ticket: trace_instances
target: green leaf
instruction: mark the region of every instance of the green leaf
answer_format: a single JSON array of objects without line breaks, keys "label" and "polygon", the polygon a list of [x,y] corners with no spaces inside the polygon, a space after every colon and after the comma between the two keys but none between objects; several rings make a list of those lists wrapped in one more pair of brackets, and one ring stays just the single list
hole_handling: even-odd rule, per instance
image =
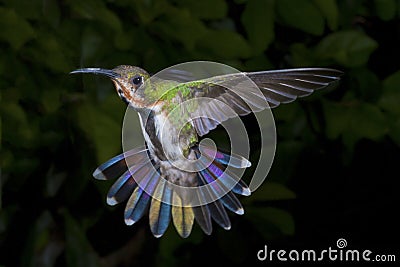
[{"label": "green leaf", "polygon": [[21,266],[39,266],[48,267],[55,266],[57,261],[64,249],[64,245],[55,236],[51,234],[51,229],[54,229],[55,225],[55,221],[51,214],[48,210],[44,210],[37,219],[37,220],[30,224],[32,225],[26,241],[23,247],[23,255],[21,258]]},{"label": "green leaf", "polygon": [[242,15],[242,22],[246,30],[250,43],[256,51],[252,54],[257,54],[260,52],[265,50],[274,39],[274,1],[270,0],[251,0],[247,2],[246,7]]},{"label": "green leaf", "polygon": [[9,43],[13,49],[17,50],[21,48],[24,44],[35,37],[35,31],[27,21],[21,17],[13,10],[0,7],[0,29],[1,27],[0,35],[0,39]]},{"label": "green leaf", "polygon": [[383,82],[383,93],[381,98],[378,103],[381,108],[386,111],[393,114],[393,115],[400,116],[400,71],[397,71],[397,72],[393,74],[386,78]]},{"label": "green leaf", "polygon": [[32,0],[28,1],[22,0],[13,0],[11,1],[5,1],[6,6],[9,7],[14,10],[17,14],[25,19],[32,19],[36,20],[41,18],[42,2],[41,0]]},{"label": "green leaf", "polygon": [[78,266],[95,267],[99,267],[99,262],[98,257],[92,247],[85,235],[85,233],[80,224],[65,210],[63,210],[64,220],[65,220],[66,248],[66,254],[67,266],[72,267]]},{"label": "green leaf", "polygon": [[315,58],[314,54],[305,44],[301,43],[295,43],[290,46],[291,60],[291,62],[293,66],[299,66],[303,67],[315,65]]},{"label": "green leaf", "polygon": [[7,131],[3,132],[2,139],[5,141],[10,143],[16,147],[20,147],[31,148],[34,144],[36,138],[37,130],[33,125],[34,121],[29,120],[28,115],[22,107],[16,103],[5,101],[1,103],[0,110],[4,125],[3,126],[4,128],[13,129],[12,131]]},{"label": "green leaf", "polygon": [[382,84],[376,74],[370,70],[366,68],[359,68],[351,70],[347,73],[348,77],[352,77],[350,86],[353,90],[357,92],[357,97],[368,102],[375,103],[381,95],[382,91]]},{"label": "green leaf", "polygon": [[347,31],[341,31],[333,33],[324,38],[316,47],[316,54],[320,59],[327,60],[333,60],[342,65],[349,67],[355,67],[360,66],[366,64],[371,54],[378,46],[377,42],[368,36],[361,32],[353,30]]},{"label": "green leaf", "polygon": [[193,16],[198,18],[205,19],[220,19],[225,17],[228,9],[226,2],[223,0],[204,0],[200,1],[196,0],[178,0],[178,5],[188,9]]},{"label": "green leaf", "polygon": [[122,31],[122,26],[121,22],[118,17],[118,16],[108,9],[106,5],[102,1],[90,0],[83,1],[77,0],[69,0],[69,3],[74,11],[82,17],[91,20],[95,20],[99,21],[113,29],[114,31],[118,32]]},{"label": "green leaf", "polygon": [[81,106],[76,109],[77,114],[78,124],[83,131],[87,136],[94,144],[96,149],[98,162],[103,162],[111,157],[116,155],[120,153],[121,141],[121,134],[122,123],[119,122],[110,117],[109,115],[100,109],[88,103]]},{"label": "green leaf", "polygon": [[267,239],[275,237],[278,235],[293,235],[295,230],[295,224],[293,218],[290,213],[281,209],[270,207],[251,207],[246,209],[247,218],[252,221],[255,228]]},{"label": "green leaf", "polygon": [[254,56],[252,57],[244,63],[244,69],[243,70],[253,71],[261,69],[273,69],[274,67],[272,63],[270,61],[268,57],[264,54],[259,54],[261,55]]},{"label": "green leaf", "polygon": [[60,99],[62,91],[63,90],[58,87],[54,88],[50,88],[47,90],[43,91],[41,98],[41,101],[44,108],[47,113],[52,113],[56,112],[59,108],[61,104],[60,101]]},{"label": "green leaf", "polygon": [[338,15],[339,13],[337,5],[335,0],[313,0],[313,2],[324,16],[326,19],[328,27],[332,30],[336,30],[338,26]]},{"label": "green leaf", "polygon": [[326,121],[326,128],[327,136],[332,139],[336,139],[337,137],[342,136],[348,141],[347,145],[352,145],[359,140],[363,138],[374,140],[378,140],[384,136],[388,131],[388,124],[387,119],[381,110],[376,106],[368,103],[358,102],[356,101],[340,103],[336,103],[325,101],[324,104],[324,109]]},{"label": "green leaf", "polygon": [[[168,14],[171,10],[171,6],[169,5],[171,4],[166,1],[137,1],[125,0],[126,4],[131,6],[131,12],[134,13],[134,16],[137,16],[142,23],[142,24],[146,25],[151,23],[152,22],[157,18],[163,14]],[[114,3],[119,4],[123,3],[123,1],[117,1]]]},{"label": "green leaf", "polygon": [[377,140],[387,133],[388,127],[386,117],[378,107],[374,105],[366,103],[361,103],[354,108],[358,108],[356,110],[352,110],[351,130],[356,134],[361,137],[363,137],[374,140]]},{"label": "green leaf", "polygon": [[134,44],[135,43],[134,40],[137,35],[135,30],[131,29],[130,29],[123,32],[120,32],[115,35],[114,44],[117,49],[124,50],[130,50]]},{"label": "green leaf", "polygon": [[47,32],[43,31],[38,36],[37,41],[33,47],[27,50],[28,54],[37,61],[40,61],[46,65],[47,67],[56,72],[67,73],[71,70],[72,66],[69,55],[70,50],[65,45],[62,40],[57,38],[56,36],[52,35]]},{"label": "green leaf", "polygon": [[168,14],[168,16],[163,20],[157,23],[153,24],[154,30],[160,32],[164,33],[165,38],[169,39],[170,38],[176,40],[180,42],[189,50],[193,50],[195,46],[196,41],[203,38],[206,31],[206,29],[202,21],[197,18],[192,17],[189,11],[184,9],[172,9]]},{"label": "green leaf", "polygon": [[336,139],[347,130],[351,119],[347,115],[345,106],[340,105],[340,104],[327,101],[325,101],[324,104],[324,110],[326,122],[326,133],[329,139]]},{"label": "green leaf", "polygon": [[289,0],[280,0],[276,1],[276,5],[278,14],[285,24],[292,27],[317,36],[322,35],[324,30],[324,20],[319,10],[308,0],[299,0],[295,1]]},{"label": "green leaf", "polygon": [[394,0],[376,0],[374,1],[376,12],[379,17],[380,18],[385,21],[388,21],[394,18],[396,14],[396,1]]},{"label": "green leaf", "polygon": [[260,187],[254,192],[252,194],[249,198],[245,198],[242,203],[249,202],[266,201],[277,200],[281,200],[292,199],[296,198],[296,197],[295,193],[282,184],[277,183],[273,182],[266,182],[265,184]]},{"label": "green leaf", "polygon": [[214,55],[224,59],[241,58],[246,58],[250,56],[250,47],[244,38],[239,34],[235,32],[220,30],[209,30],[202,38],[201,42],[198,43],[197,46],[210,52]]}]

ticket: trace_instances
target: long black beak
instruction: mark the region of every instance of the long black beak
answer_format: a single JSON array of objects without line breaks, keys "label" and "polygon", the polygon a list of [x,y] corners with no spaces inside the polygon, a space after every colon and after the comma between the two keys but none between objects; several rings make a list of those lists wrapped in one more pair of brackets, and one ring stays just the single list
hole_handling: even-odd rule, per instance
[{"label": "long black beak", "polygon": [[81,68],[83,69],[78,69],[71,72],[70,73],[70,74],[83,73],[90,73],[102,75],[106,76],[112,79],[120,78],[120,75],[112,70],[105,69],[99,68]]}]

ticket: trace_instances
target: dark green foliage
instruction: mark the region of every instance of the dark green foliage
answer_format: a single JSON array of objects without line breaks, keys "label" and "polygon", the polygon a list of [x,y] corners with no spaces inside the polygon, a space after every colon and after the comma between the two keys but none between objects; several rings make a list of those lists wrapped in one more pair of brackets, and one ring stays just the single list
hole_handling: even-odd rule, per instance
[{"label": "dark green foliage", "polygon": [[[221,0],[215,1],[117,0],[31,0],[0,0],[0,111],[1,117],[0,266],[202,266],[216,264],[228,266],[256,262],[256,252],[266,244],[275,244],[277,249],[304,245],[308,248],[333,246],[337,238],[347,236],[364,249],[393,247],[395,226],[392,214],[397,211],[393,179],[397,181],[400,150],[400,38],[400,2],[395,0],[353,1],[318,0]],[[252,196],[243,199],[245,216],[231,216],[232,228],[228,233],[215,225],[212,237],[204,236],[197,225],[189,239],[180,239],[171,225],[161,241],[152,237],[146,217],[132,227],[124,226],[123,207],[113,208],[106,207],[105,198],[110,183],[92,180],[92,172],[99,164],[121,152],[121,124],[125,109],[108,80],[95,76],[69,76],[69,72],[80,67],[111,67],[122,64],[138,65],[153,73],[174,64],[194,60],[209,60],[225,63],[244,71],[251,71],[291,67],[333,67],[344,71],[345,75],[339,87],[278,108],[274,112],[277,124],[278,143],[276,157],[268,179]],[[250,130],[250,140],[254,140],[252,160],[260,153],[254,118],[249,116],[244,119]],[[245,181],[251,177],[252,169],[245,174]],[[216,132],[212,136],[219,139],[224,134]]]}]

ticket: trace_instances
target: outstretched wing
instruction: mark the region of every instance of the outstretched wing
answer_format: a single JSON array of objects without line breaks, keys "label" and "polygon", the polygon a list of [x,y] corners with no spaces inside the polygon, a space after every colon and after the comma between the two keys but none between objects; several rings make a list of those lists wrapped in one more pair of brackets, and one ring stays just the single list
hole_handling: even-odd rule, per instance
[{"label": "outstretched wing", "polygon": [[299,97],[303,97],[309,95],[313,92],[330,86],[336,84],[343,72],[334,69],[322,68],[300,68],[293,69],[240,73],[218,76],[203,80],[202,82],[195,81],[184,84],[191,89],[191,97],[199,99],[205,98],[205,101],[199,101],[198,107],[191,117],[195,128],[200,136],[205,135],[219,124],[228,119],[240,115],[240,116],[265,109],[277,107],[281,103],[288,103],[293,101]]}]

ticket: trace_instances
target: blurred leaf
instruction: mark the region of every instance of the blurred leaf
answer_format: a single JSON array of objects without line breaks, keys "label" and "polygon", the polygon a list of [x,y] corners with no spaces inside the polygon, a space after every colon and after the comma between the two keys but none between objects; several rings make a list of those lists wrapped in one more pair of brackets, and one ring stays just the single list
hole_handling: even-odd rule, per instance
[{"label": "blurred leaf", "polygon": [[384,110],[393,114],[393,115],[400,116],[400,71],[397,71],[397,72],[393,74],[386,78],[383,82],[383,93],[381,98],[379,101],[379,106]]},{"label": "blurred leaf", "polygon": [[352,81],[351,87],[358,93],[357,96],[366,101],[371,102],[376,102],[382,92],[382,86],[380,81],[376,74],[370,70],[366,68],[358,68],[350,71],[347,75],[352,78],[351,83]]},{"label": "blurred leaf", "polygon": [[58,26],[59,22],[60,22],[61,12],[58,1],[48,0],[43,0],[43,7],[42,9],[44,21],[45,19],[48,23],[54,27]]},{"label": "blurred leaf", "polygon": [[154,25],[156,26],[156,30],[164,33],[166,38],[171,38],[176,40],[180,42],[189,50],[193,50],[195,45],[196,41],[203,37],[206,31],[206,29],[202,22],[199,19],[192,17],[189,11],[184,9],[171,9],[165,19]]},{"label": "blurred leaf", "polygon": [[[169,2],[161,0],[145,1],[137,1],[125,0],[127,5],[131,6],[132,10],[133,13],[134,11],[135,16],[137,16],[144,25],[146,25],[152,22],[161,15],[169,12],[171,7]],[[120,4],[124,1],[116,1],[116,4]]]},{"label": "blurred leaf", "polygon": [[6,1],[6,6],[9,7],[14,10],[17,14],[25,19],[40,19],[41,17],[42,0],[33,0],[29,1],[21,0],[13,0],[11,1]]},{"label": "blurred leaf", "polygon": [[129,29],[123,32],[120,32],[115,35],[114,43],[116,48],[122,50],[127,50],[131,49],[135,42],[135,40],[134,40],[137,35],[135,30],[133,29]]},{"label": "blurred leaf", "polygon": [[[227,31],[209,30],[202,38],[201,42],[199,42],[197,46],[201,47],[202,49],[209,50],[212,54],[216,56],[224,59],[237,58],[247,58],[250,54],[251,49],[246,41],[242,36],[235,32]],[[225,45],[229,43],[229,46]]]},{"label": "blurred leaf", "polygon": [[328,27],[332,30],[337,30],[338,26],[338,22],[339,14],[337,5],[335,0],[313,0],[313,2],[318,8],[325,17],[327,22]]},{"label": "blurred leaf", "polygon": [[322,35],[324,28],[324,20],[321,14],[317,8],[312,4],[310,0],[299,0],[295,1],[289,0],[280,0],[276,2],[277,12],[282,19],[285,24],[292,27],[314,35]]},{"label": "blurred leaf", "polygon": [[3,132],[2,136],[3,140],[12,144],[17,147],[21,147],[32,148],[36,135],[36,127],[33,126],[34,122],[29,120],[25,112],[18,104],[11,102],[2,102],[0,109],[3,121],[5,126],[10,129],[13,129],[13,131],[9,131]]},{"label": "blurred leaf", "polygon": [[302,43],[295,43],[290,46],[291,60],[291,64],[294,66],[304,67],[311,66],[315,64],[315,57],[313,51],[306,47],[306,45]]},{"label": "blurred leaf", "polygon": [[63,212],[65,222],[66,254],[67,266],[72,267],[80,266],[91,267],[99,267],[98,257],[91,246],[86,236],[85,237],[85,232],[74,218],[65,210]]},{"label": "blurred leaf", "polygon": [[178,0],[178,5],[188,9],[193,16],[203,19],[219,19],[225,17],[227,12],[227,5],[225,1],[223,0],[204,0],[200,1],[196,0]]},{"label": "blurred leaf", "polygon": [[43,91],[41,98],[42,105],[44,106],[46,112],[48,113],[52,113],[57,111],[60,107],[61,103],[60,104],[60,99],[62,91],[62,89],[61,89],[57,86],[56,88],[52,88],[48,90]]},{"label": "blurred leaf", "polygon": [[68,73],[72,68],[72,64],[70,60],[69,54],[70,50],[65,45],[62,41],[55,36],[45,31],[41,31],[38,35],[37,41],[36,41],[34,46],[29,47],[26,51],[27,54],[36,61],[39,61],[53,71],[56,72]]},{"label": "blurred leaf", "polygon": [[0,29],[1,27],[0,35],[0,39],[9,43],[13,49],[17,50],[21,48],[25,43],[35,37],[35,31],[27,21],[19,16],[14,10],[4,8],[0,6]]},{"label": "blurred leaf", "polygon": [[245,69],[242,70],[254,71],[260,69],[261,65],[264,70],[270,69],[273,69],[273,65],[270,61],[266,55],[262,54],[255,56],[252,57],[244,63]]},{"label": "blurred leaf", "polygon": [[326,131],[328,138],[333,139],[334,139],[338,138],[341,134],[347,130],[351,120],[350,116],[347,116],[346,112],[346,108],[342,105],[336,103],[328,102],[324,102],[324,109],[326,121]]},{"label": "blurred leaf", "polygon": [[254,192],[252,194],[250,197],[243,199],[243,203],[247,203],[245,202],[251,203],[259,201],[264,201],[281,200],[292,199],[296,198],[296,197],[295,193],[286,187],[285,185],[273,182],[269,182],[267,181]]},{"label": "blurred leaf", "polygon": [[95,20],[99,21],[108,26],[117,32],[122,32],[122,26],[121,22],[118,17],[118,16],[108,9],[106,5],[102,1],[90,0],[83,1],[77,0],[68,0],[69,3],[73,10],[82,17],[91,20]]},{"label": "blurred leaf", "polygon": [[22,260],[22,266],[39,266],[48,267],[55,266],[56,261],[64,249],[64,245],[61,241],[57,239],[56,235],[52,235],[51,231],[55,223],[53,218],[49,211],[45,210],[38,218],[33,225],[30,234],[29,232],[28,240],[25,245]]},{"label": "blurred leaf", "polygon": [[96,149],[98,162],[103,162],[107,160],[111,157],[116,155],[120,152],[121,142],[120,138],[121,134],[120,134],[122,126],[120,122],[113,120],[109,115],[105,113],[100,109],[88,103],[84,104],[86,105],[82,105],[76,110],[77,114],[78,124],[83,131],[87,136],[94,144]]},{"label": "blurred leaf", "polygon": [[278,235],[294,235],[295,227],[293,217],[288,212],[281,209],[270,207],[250,207],[246,209],[247,218],[253,222],[255,228],[262,234],[264,238],[268,239],[276,237]]},{"label": "blurred leaf", "polygon": [[[395,0],[374,0],[374,3],[377,15],[383,20],[386,21],[390,20],[394,18],[396,14],[396,2]],[[398,9],[400,7],[398,6],[397,6]]]},{"label": "blurred leaf", "polygon": [[57,173],[54,172],[54,167],[52,166],[49,170],[46,176],[46,182],[45,193],[47,197],[55,197],[60,188],[62,184],[65,180],[67,176],[67,174],[65,172]]},{"label": "blurred leaf", "polygon": [[388,131],[388,126],[386,117],[377,106],[367,103],[360,102],[336,103],[326,101],[324,104],[324,109],[326,121],[326,131],[329,138],[334,139],[341,135],[345,138],[346,143],[351,146],[360,139],[365,138],[373,140],[377,140],[383,137]]},{"label": "blurred leaf", "polygon": [[386,119],[384,115],[379,108],[374,105],[366,103],[361,103],[355,107],[357,110],[352,110],[352,114],[351,129],[354,133],[362,137],[368,138],[373,140],[377,140],[383,136],[387,132],[388,128]]},{"label": "blurred leaf", "polygon": [[330,59],[334,60],[338,63],[348,67],[355,67],[360,66],[367,63],[371,53],[375,50],[378,46],[377,42],[368,36],[361,32],[352,30],[347,31],[341,31],[333,33],[324,38],[317,46],[316,49],[317,56],[322,59]]},{"label": "blurred leaf", "polygon": [[[81,44],[80,55],[82,61],[85,62],[90,62],[95,61],[99,54],[101,54],[101,50],[100,50],[103,46],[105,41],[103,36],[102,36],[100,32],[97,31],[91,27],[88,26],[83,29],[82,34]],[[119,34],[115,35],[118,36]]]},{"label": "blurred leaf", "polygon": [[250,44],[253,46],[256,51],[252,54],[257,54],[260,52],[265,50],[274,39],[274,1],[270,0],[249,0],[246,5],[246,7],[242,15],[242,22],[245,28],[248,35]]}]

